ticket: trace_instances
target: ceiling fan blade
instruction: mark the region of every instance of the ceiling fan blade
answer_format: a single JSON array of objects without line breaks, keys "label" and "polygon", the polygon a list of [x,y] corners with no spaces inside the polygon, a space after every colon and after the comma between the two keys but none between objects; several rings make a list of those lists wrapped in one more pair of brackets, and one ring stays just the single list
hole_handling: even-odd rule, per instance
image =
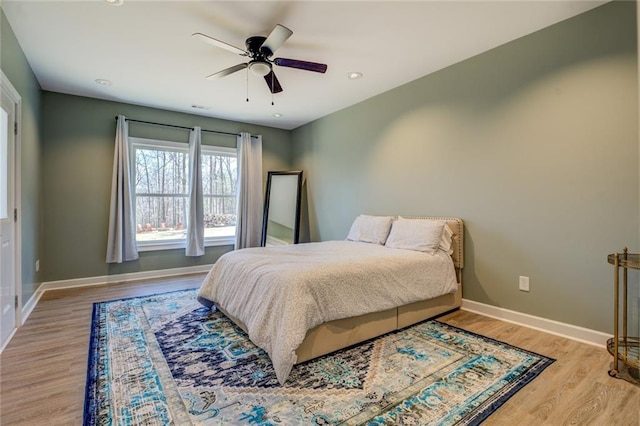
[{"label": "ceiling fan blade", "polygon": [[269,88],[272,93],[279,93],[283,91],[283,90],[277,78],[273,72],[273,70],[266,75],[264,77],[265,81],[267,84]]},{"label": "ceiling fan blade", "polygon": [[220,71],[211,75],[207,76],[206,79],[210,79],[209,80],[221,78],[246,68],[248,67],[248,63],[243,63],[228,68]]},{"label": "ceiling fan blade", "polygon": [[277,65],[287,67],[294,68],[321,73],[325,73],[327,69],[327,65],[325,64],[311,62],[292,59],[282,58],[276,58],[273,62]]},{"label": "ceiling fan blade", "polygon": [[278,23],[263,43],[260,49],[267,57],[271,56],[293,33],[290,29],[279,24]]},{"label": "ceiling fan blade", "polygon": [[237,54],[244,56],[248,56],[247,52],[239,48],[229,44],[206,35],[201,33],[193,33],[192,37],[211,44],[218,47],[222,48]]}]

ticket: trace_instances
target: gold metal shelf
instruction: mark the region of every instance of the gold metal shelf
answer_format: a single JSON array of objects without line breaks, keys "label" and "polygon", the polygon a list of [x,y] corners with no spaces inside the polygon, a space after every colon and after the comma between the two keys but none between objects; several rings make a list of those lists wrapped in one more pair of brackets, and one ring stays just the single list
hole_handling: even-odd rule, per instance
[{"label": "gold metal shelf", "polygon": [[[620,338],[618,340],[618,360],[633,368],[640,369],[640,339],[633,337],[627,337],[626,339]],[[607,340],[607,350],[613,357],[615,352],[615,342],[613,338]]]},{"label": "gold metal shelf", "polygon": [[609,264],[615,265],[615,259],[616,255],[618,256],[618,266],[630,269],[640,269],[640,254],[633,254],[622,252],[624,254],[609,254],[607,258]]},{"label": "gold metal shelf", "polygon": [[[628,336],[628,290],[627,269],[636,269],[640,270],[640,254],[632,254],[628,253],[628,249],[625,247],[622,254],[617,253],[608,255],[607,259],[608,263],[614,265],[614,337],[607,340],[607,350],[613,357],[613,368],[608,372],[611,377],[617,377],[619,370],[619,362],[623,363],[629,367],[635,369],[640,369],[640,338]],[[623,300],[622,304],[623,310],[622,336],[620,332],[619,322],[620,316],[620,278],[619,280],[620,269],[622,269],[623,275],[622,284]]]}]

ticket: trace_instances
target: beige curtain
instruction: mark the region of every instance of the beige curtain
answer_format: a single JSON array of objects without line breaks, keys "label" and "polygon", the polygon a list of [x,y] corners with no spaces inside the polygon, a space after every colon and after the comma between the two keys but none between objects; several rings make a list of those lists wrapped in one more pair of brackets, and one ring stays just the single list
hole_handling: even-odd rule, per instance
[{"label": "beige curtain", "polygon": [[235,249],[260,246],[261,239],[263,199],[262,186],[262,136],[253,137],[248,133],[242,132],[237,139],[238,173],[237,216]]},{"label": "beige curtain", "polygon": [[201,129],[198,125],[190,132],[189,145],[189,205],[187,225],[187,240],[185,256],[201,256],[205,254],[204,237],[203,195],[201,163]]},{"label": "beige curtain", "polygon": [[128,137],[128,124],[124,115],[118,115],[115,142],[111,195],[106,263],[120,263],[138,259],[138,254],[136,241],[135,210],[132,199],[132,186],[131,181],[132,175]]}]

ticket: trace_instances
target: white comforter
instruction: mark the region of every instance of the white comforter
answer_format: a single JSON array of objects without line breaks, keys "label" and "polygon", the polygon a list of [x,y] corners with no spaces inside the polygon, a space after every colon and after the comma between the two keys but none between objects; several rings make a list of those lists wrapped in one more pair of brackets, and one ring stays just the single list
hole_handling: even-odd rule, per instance
[{"label": "white comforter", "polygon": [[244,249],[228,253],[219,258],[203,282],[198,298],[205,305],[217,304],[246,325],[250,339],[269,354],[280,384],[285,382],[296,360],[296,350],[304,339],[307,331],[324,322],[380,311],[454,292],[457,288],[454,266],[449,255],[440,250],[434,255],[413,251],[388,248],[380,245],[349,241],[329,241],[325,242],[272,247]]}]

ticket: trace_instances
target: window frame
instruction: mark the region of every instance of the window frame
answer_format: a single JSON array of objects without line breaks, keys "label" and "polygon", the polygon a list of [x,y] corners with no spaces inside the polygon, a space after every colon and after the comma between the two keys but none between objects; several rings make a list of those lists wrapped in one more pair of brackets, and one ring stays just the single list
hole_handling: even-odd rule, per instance
[{"label": "window frame", "polygon": [[[136,206],[135,174],[136,170],[136,149],[151,149],[155,150],[164,149],[170,151],[186,152],[188,156],[189,148],[188,143],[136,137],[128,137],[130,152],[131,173],[133,205]],[[182,249],[186,248],[186,238],[182,239],[168,239],[161,241],[135,241],[139,252],[178,249]],[[234,148],[201,144],[201,155],[215,155],[234,156],[237,160],[237,149]],[[215,237],[205,237],[205,247],[234,245],[236,240],[235,236]],[[188,193],[185,198],[188,200]]]}]

